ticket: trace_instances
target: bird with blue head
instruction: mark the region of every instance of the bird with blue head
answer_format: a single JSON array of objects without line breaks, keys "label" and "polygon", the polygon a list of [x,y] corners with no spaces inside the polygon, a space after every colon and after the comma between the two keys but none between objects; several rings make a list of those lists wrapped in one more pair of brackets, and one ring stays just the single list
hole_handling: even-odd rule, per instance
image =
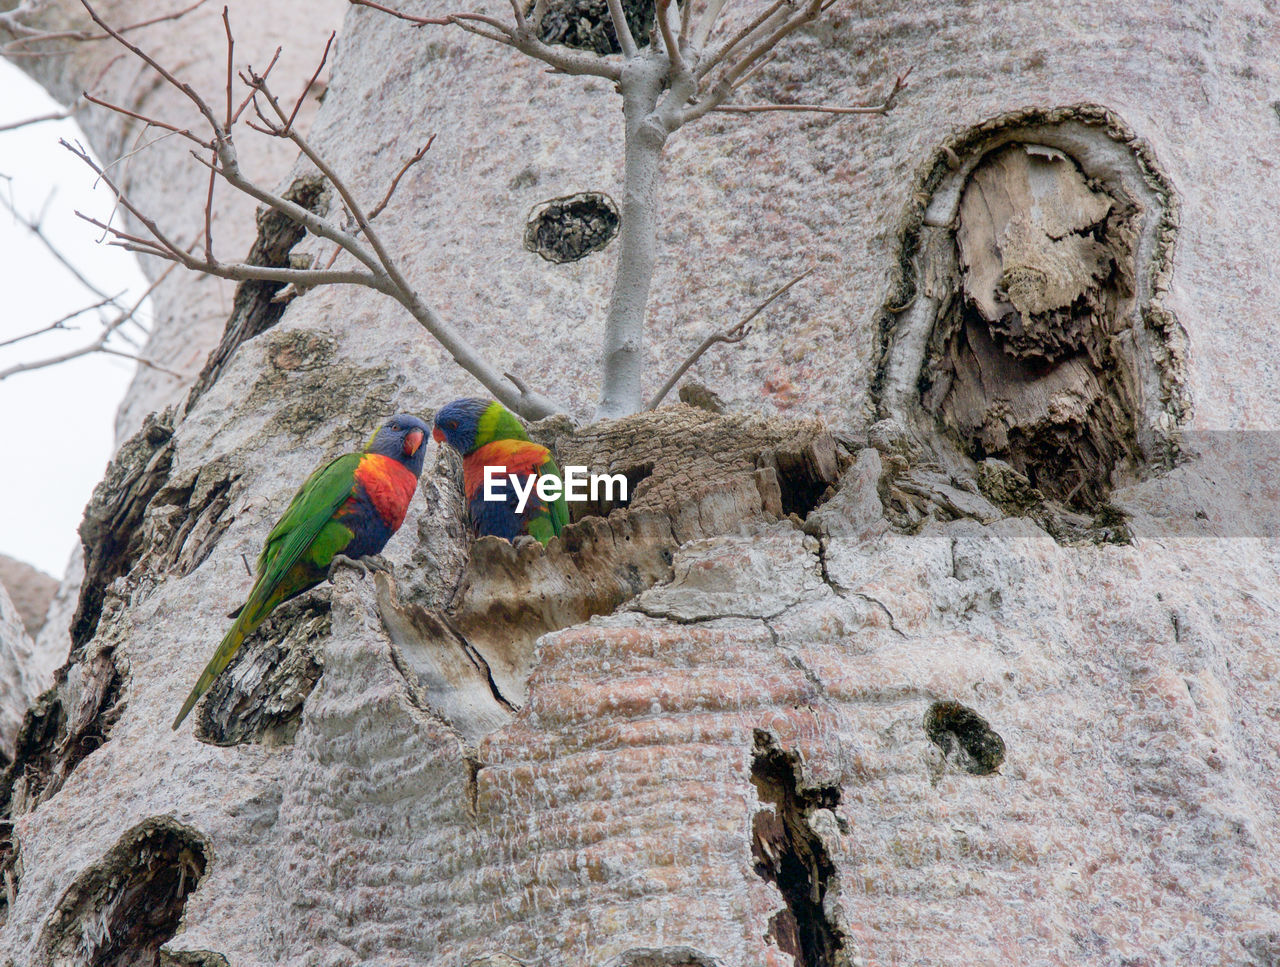
[{"label": "bird with blue head", "polygon": [[[525,534],[545,545],[569,524],[568,505],[562,493],[556,499],[543,501],[529,485],[542,476],[562,477],[559,468],[549,449],[531,441],[524,427],[517,418],[498,402],[476,398],[462,398],[449,403],[436,413],[432,436],[438,442],[448,444],[461,455],[463,462],[463,485],[471,526],[476,536],[494,536],[513,541]],[[484,500],[485,469],[504,483],[499,500]],[[522,481],[521,489],[529,495],[522,510],[512,476]]]},{"label": "bird with blue head", "polygon": [[172,727],[176,730],[198,700],[230,662],[247,635],[253,632],[277,606],[323,582],[336,555],[355,560],[379,554],[404,520],[421,473],[426,451],[424,443],[430,429],[423,420],[405,413],[389,418],[371,437],[362,452],[343,455],[320,467],[305,481],[269,535],[257,562],[257,576],[247,599],[178,713]]}]

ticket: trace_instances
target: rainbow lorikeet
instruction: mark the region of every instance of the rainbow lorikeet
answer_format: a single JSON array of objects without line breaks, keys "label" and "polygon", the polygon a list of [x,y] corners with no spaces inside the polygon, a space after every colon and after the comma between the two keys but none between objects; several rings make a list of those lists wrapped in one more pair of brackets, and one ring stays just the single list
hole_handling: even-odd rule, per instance
[{"label": "rainbow lorikeet", "polygon": [[[465,398],[451,402],[439,410],[434,420],[433,439],[449,444],[463,456],[464,488],[473,530],[477,536],[491,535],[514,541],[519,535],[529,535],[545,545],[569,524],[568,508],[563,492],[552,501],[543,501],[530,485],[543,476],[561,477],[560,470],[548,449],[531,441],[519,420],[499,403],[485,399]],[[495,490],[504,496],[498,501],[484,501],[485,467],[492,467],[503,485]],[[527,496],[523,509],[510,475],[517,475]]]},{"label": "rainbow lorikeet", "polygon": [[197,701],[229,663],[247,635],[254,631],[278,605],[323,582],[336,555],[355,559],[378,554],[403,521],[422,470],[428,426],[419,418],[401,413],[388,419],[369,441],[363,452],[342,455],[310,474],[269,536],[257,563],[257,577],[248,598],[178,713],[172,727],[177,729]]}]

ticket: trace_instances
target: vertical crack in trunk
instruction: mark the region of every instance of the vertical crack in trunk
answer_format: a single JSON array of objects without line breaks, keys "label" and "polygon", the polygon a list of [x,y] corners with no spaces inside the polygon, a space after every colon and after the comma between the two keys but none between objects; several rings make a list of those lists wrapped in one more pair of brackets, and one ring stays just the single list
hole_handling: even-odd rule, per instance
[{"label": "vertical crack in trunk", "polygon": [[838,787],[801,788],[799,753],[782,750],[770,734],[756,729],[751,778],[762,806],[752,819],[752,850],[757,874],[778,887],[786,906],[770,919],[767,938],[793,957],[795,967],[836,967],[847,962],[843,935],[827,909],[839,890],[835,867],[828,850],[810,823],[813,812],[833,809],[841,801]]}]

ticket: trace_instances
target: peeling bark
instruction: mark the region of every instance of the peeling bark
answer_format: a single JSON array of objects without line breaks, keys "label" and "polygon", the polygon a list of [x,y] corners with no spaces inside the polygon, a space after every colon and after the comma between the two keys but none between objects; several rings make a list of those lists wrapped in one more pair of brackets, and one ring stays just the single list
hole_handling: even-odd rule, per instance
[{"label": "peeling bark", "polygon": [[951,138],[920,178],[925,190],[903,253],[904,276],[881,321],[886,344],[877,387],[887,412],[916,422],[923,437],[944,435],[976,462],[992,456],[1006,462],[1046,496],[1088,512],[1100,511],[1114,485],[1170,464],[1169,419],[1186,415],[1178,359],[1183,339],[1176,326],[1147,324],[1168,314],[1161,307],[1176,214],[1172,192],[1147,148],[1102,109],[1081,106],[1000,117]]}]

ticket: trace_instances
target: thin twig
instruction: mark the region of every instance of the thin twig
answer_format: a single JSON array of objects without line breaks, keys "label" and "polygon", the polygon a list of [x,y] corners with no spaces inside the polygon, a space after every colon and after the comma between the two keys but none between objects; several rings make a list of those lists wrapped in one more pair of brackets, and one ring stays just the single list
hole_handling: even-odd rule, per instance
[{"label": "thin twig", "polygon": [[433,133],[421,149],[405,162],[394,177],[385,195],[369,213],[368,218],[373,220],[386,208],[405,173],[425,156],[433,144],[436,135]]},{"label": "thin twig", "polygon": [[4,348],[49,332],[58,330],[67,331],[75,327],[68,327],[65,323],[78,316],[96,310],[113,303],[120,296],[104,298],[93,304],[76,310],[41,328],[15,337],[0,341],[0,348]]},{"label": "thin twig", "polygon": [[123,46],[149,66],[166,81],[185,95],[192,102],[205,118],[215,133],[220,134],[220,126],[208,105],[194,90],[190,85],[180,80],[151,56],[125,38],[120,31],[113,28],[105,22],[87,0],[79,0],[96,24]]},{"label": "thin twig", "polygon": [[682,112],[681,124],[699,118],[720,105],[732,92],[737,81],[752,68],[759,59],[768,55],[789,35],[797,29],[815,18],[818,14],[822,0],[807,0],[803,7],[794,11],[766,36],[756,42],[748,52],[731,62],[726,62],[724,72],[711,90],[699,101],[691,105]]},{"label": "thin twig", "polygon": [[206,149],[213,149],[213,142],[200,139],[188,129],[180,128],[161,120],[143,115],[121,105],[115,104],[85,92],[82,95],[85,100],[114,112],[143,122],[151,126],[155,126],[179,135]]},{"label": "thin twig", "polygon": [[234,40],[229,20],[229,8],[224,6],[222,13],[222,18],[226,40],[226,52],[225,111],[224,130],[230,131],[232,120],[232,114],[234,69],[233,64]]},{"label": "thin twig", "polygon": [[748,105],[722,104],[713,109],[717,112],[740,113],[790,112],[808,112],[847,115],[882,115],[888,112],[892,105],[887,101],[878,105],[862,106],[847,106],[792,104],[756,104]]},{"label": "thin twig", "polygon": [[680,0],[679,4],[680,12],[680,19],[681,23],[678,42],[683,52],[689,41],[690,30],[692,21],[691,16],[693,5],[692,0]]},{"label": "thin twig", "polygon": [[42,217],[34,220],[28,219],[15,209],[8,198],[0,193],[0,203],[30,232],[37,238],[54,257],[76,280],[93,294],[101,299],[111,301],[107,293],[89,281],[70,259],[58,249],[42,230]]},{"label": "thin twig", "polygon": [[[621,75],[621,67],[617,62],[591,54],[578,54],[559,46],[553,46],[538,40],[533,31],[520,32],[492,18],[476,14],[460,13],[431,18],[410,15],[372,0],[347,0],[351,5],[367,7],[392,16],[418,27],[427,26],[453,26],[517,50],[532,58],[548,64],[554,71],[572,75],[584,75],[601,77],[617,82]],[[476,21],[495,28],[491,31],[477,26]]]},{"label": "thin twig", "polygon": [[[96,23],[173,87],[180,90],[202,116],[213,136],[209,142],[170,126],[171,131],[188,135],[200,150],[190,152],[193,158],[239,191],[280,212],[318,238],[327,239],[361,263],[362,270],[319,270],[217,262],[210,243],[203,259],[178,246],[152,217],[143,212],[82,147],[67,145],[115,193],[118,205],[131,214],[145,234],[135,234],[77,213],[111,237],[112,243],[128,250],[147,253],[207,274],[239,281],[254,279],[276,281],[299,288],[328,284],[359,284],[398,300],[464,369],[476,378],[502,402],[526,417],[536,418],[559,411],[560,407],[533,391],[519,391],[457,331],[435,313],[411,287],[349,187],[321,154],[295,128],[297,113],[311,86],[287,112],[267,84],[266,73],[240,74],[251,92],[238,110],[232,110],[229,98],[222,119],[191,86],[139,47],[125,40],[96,14],[88,0],[80,0]],[[357,227],[349,231],[293,201],[258,186],[242,174],[230,127],[251,104],[258,121],[244,120],[246,126],[293,143],[337,192]],[[478,14],[454,14],[442,21],[500,41],[566,72],[619,78],[621,66],[592,57],[562,54],[492,18]],[[400,170],[376,212],[388,204],[403,173],[426,153],[425,147]],[[156,120],[122,108],[119,112],[150,124]],[[231,25],[223,20],[230,43]],[[311,84],[323,69],[323,58]]]},{"label": "thin twig", "polygon": [[[256,92],[251,86],[249,92],[245,97],[232,115],[231,124],[237,123],[246,107],[254,100]],[[260,76],[264,82],[276,64],[282,52],[282,47],[278,46],[266,68]]]},{"label": "thin twig", "polygon": [[419,26],[432,25],[448,25],[448,17],[442,18],[427,18],[414,16],[370,0],[348,0],[352,5],[368,7]]},{"label": "thin twig", "polygon": [[[93,34],[85,30],[46,32],[35,30],[27,35],[10,42],[5,47],[17,46],[29,43],[56,40],[73,40],[79,42],[91,42],[111,39],[115,34],[107,33]],[[203,5],[209,0],[196,0],[196,2],[182,9],[134,23],[118,29],[115,33],[124,34],[163,22],[179,19]]]},{"label": "thin twig", "polygon": [[133,361],[144,367],[164,373],[178,379],[187,378],[187,374],[169,368],[144,357],[128,353],[108,347],[103,347],[96,351],[103,354]]},{"label": "thin twig", "polygon": [[65,119],[71,116],[75,107],[15,121],[0,124],[0,133],[18,129],[37,124]]},{"label": "thin twig", "polygon": [[171,264],[150,284],[130,307],[122,311],[112,320],[104,325],[103,330],[94,341],[74,350],[41,360],[17,364],[0,371],[0,381],[16,374],[51,367],[92,353],[101,353],[134,359],[153,368],[164,369],[158,365],[107,346],[107,342],[116,331],[134,316],[154,290],[163,282],[175,266]]},{"label": "thin twig", "polygon": [[743,86],[747,83],[757,74],[776,59],[779,51],[775,50],[759,60],[749,71],[744,74],[734,83],[733,87],[735,91]]},{"label": "thin twig", "polygon": [[[317,80],[327,61],[332,44],[336,36],[336,32],[332,30],[324,48],[320,62],[303,89],[296,102],[284,126],[285,131],[291,130],[301,106]],[[261,76],[265,84],[266,74]]]},{"label": "thin twig", "polygon": [[811,267],[793,278],[775,291],[759,304],[746,316],[730,328],[707,337],[675,371],[654,395],[646,406],[647,411],[655,409],[683,376],[709,348],[719,343],[736,343],[742,341],[748,333],[747,325],[769,305],[814,271]]},{"label": "thin twig", "polygon": [[[879,104],[850,106],[794,104],[719,105],[712,109],[719,112],[742,113],[783,112],[811,112],[847,115],[883,115],[888,113],[894,106],[898,96],[906,87],[906,81],[911,72],[910,68],[902,74],[896,77],[894,85],[883,101]],[[739,84],[751,75],[741,77]]]},{"label": "thin twig", "polygon": [[700,79],[709,73],[777,13],[788,5],[788,0],[775,0],[774,3],[739,31],[718,49],[699,64],[696,73]]}]

